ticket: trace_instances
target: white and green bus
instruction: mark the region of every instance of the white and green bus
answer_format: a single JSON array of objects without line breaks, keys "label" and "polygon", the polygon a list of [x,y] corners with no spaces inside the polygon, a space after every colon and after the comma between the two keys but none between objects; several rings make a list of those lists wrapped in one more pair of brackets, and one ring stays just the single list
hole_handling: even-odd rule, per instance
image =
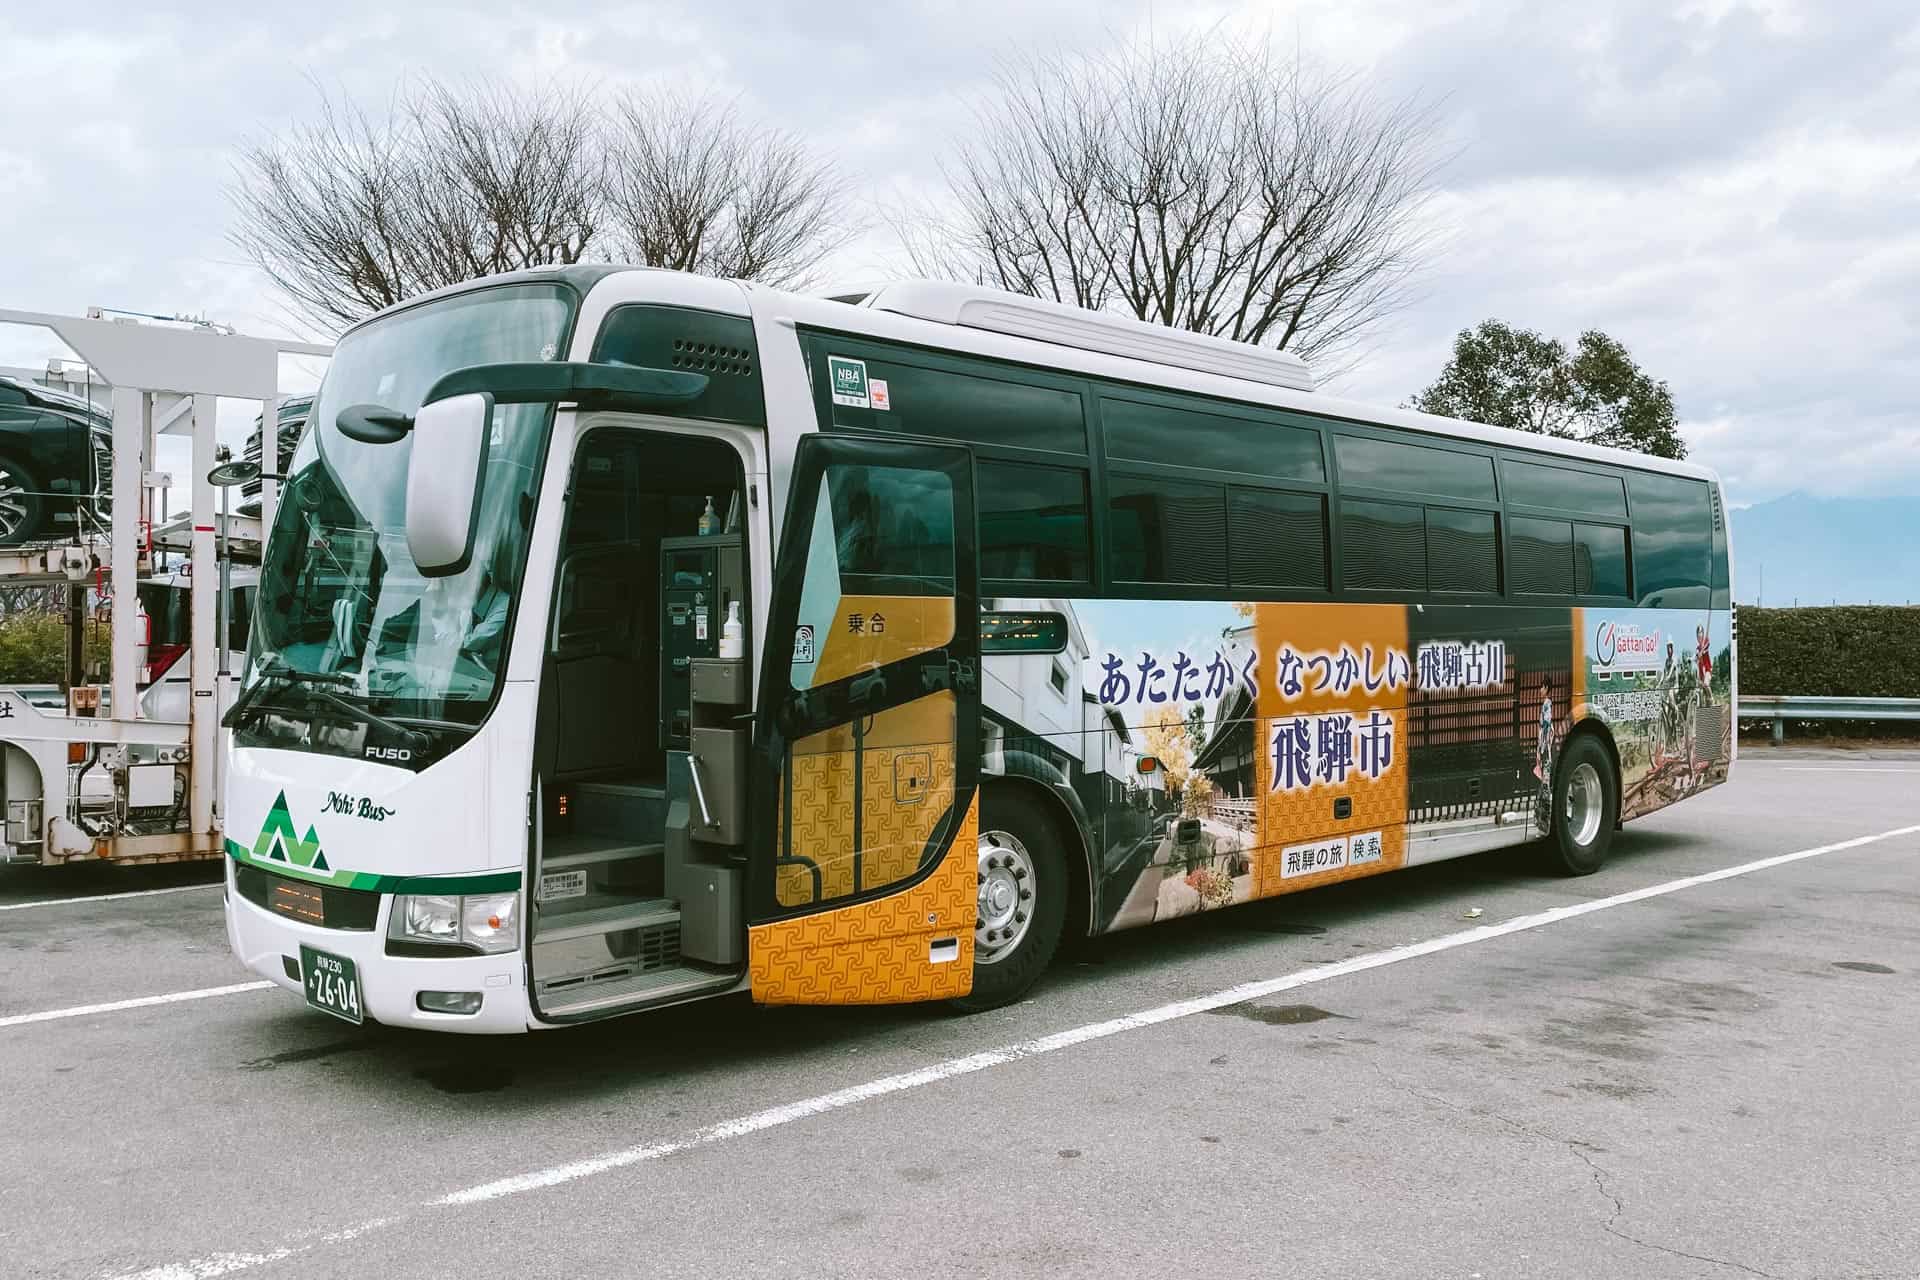
[{"label": "white and green bus", "polygon": [[947,1000],[983,1009],[1021,996],[1067,934],[1088,935],[1530,840],[1568,874],[1598,868],[1618,824],[1725,780],[1733,759],[1734,661],[1727,536],[1718,481],[1703,468],[1330,398],[1288,355],[972,287],[918,282],[818,298],[650,269],[575,267],[481,280],[385,311],[342,337],[294,458],[261,568],[244,688],[226,719],[226,921],[236,957],[332,1016],[455,1031],[520,1032],[735,992],[782,1004]]}]

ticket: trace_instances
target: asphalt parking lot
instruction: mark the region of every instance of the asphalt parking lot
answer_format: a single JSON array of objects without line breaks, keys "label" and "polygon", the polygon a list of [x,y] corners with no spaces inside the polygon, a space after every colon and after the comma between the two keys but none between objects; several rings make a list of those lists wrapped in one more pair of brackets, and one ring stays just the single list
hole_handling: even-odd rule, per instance
[{"label": "asphalt parking lot", "polygon": [[251,983],[227,953],[214,870],[0,869],[0,1272],[29,1276],[636,1275],[1525,1277],[1920,1277],[1920,752],[1744,751],[1733,783],[1626,829],[1602,873],[1575,881],[1539,875],[1525,851],[1509,851],[1211,914],[1086,945],[1018,1007],[968,1019],[929,1009],[767,1010],[730,1000],[542,1036],[490,1041],[350,1028]]}]

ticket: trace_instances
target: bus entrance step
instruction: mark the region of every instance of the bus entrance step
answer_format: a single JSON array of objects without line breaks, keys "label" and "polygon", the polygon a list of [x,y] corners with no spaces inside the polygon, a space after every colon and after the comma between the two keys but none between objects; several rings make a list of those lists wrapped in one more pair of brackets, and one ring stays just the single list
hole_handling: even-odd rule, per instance
[{"label": "bus entrance step", "polygon": [[664,889],[664,845],[623,842],[602,837],[574,835],[544,839],[536,895],[544,910],[579,910],[581,897],[615,892],[630,897],[661,897]]},{"label": "bus entrance step", "polygon": [[548,837],[544,842],[541,864],[543,872],[576,869],[602,864],[633,860],[657,860],[663,856],[664,846],[659,843],[627,843],[588,836]]},{"label": "bus entrance step", "polygon": [[739,983],[738,975],[686,967],[673,967],[600,980],[540,982],[536,994],[540,1013],[547,1017],[572,1017],[614,1009],[621,1006],[692,997],[700,994],[722,991]]},{"label": "bus entrance step", "polygon": [[594,895],[586,909],[555,913],[543,909],[533,920],[532,975],[540,992],[587,987],[680,966],[681,915],[675,904],[665,899],[606,901],[607,895]]},{"label": "bus entrance step", "polygon": [[677,931],[681,914],[676,903],[670,899],[617,900],[617,895],[597,894],[556,904],[542,904],[534,921],[533,934],[536,944],[640,930],[670,925]]}]

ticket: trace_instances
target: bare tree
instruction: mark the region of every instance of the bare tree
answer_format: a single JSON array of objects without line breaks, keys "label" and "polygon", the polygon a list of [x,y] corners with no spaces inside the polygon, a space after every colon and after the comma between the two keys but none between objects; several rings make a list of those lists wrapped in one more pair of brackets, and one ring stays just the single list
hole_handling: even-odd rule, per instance
[{"label": "bare tree", "polygon": [[662,92],[634,92],[621,97],[611,109],[606,143],[606,207],[610,239],[622,257],[647,265],[787,285],[806,284],[820,261],[850,238],[857,228],[850,214],[846,181],[833,161],[812,154],[796,135],[744,122],[732,103]]},{"label": "bare tree", "polygon": [[1310,359],[1348,348],[1366,328],[1401,305],[1430,237],[1423,215],[1438,163],[1431,115],[1414,102],[1383,103],[1351,80],[1328,76],[1213,32],[1167,45],[1121,44],[1095,55],[1039,57],[1003,64],[992,96],[976,105],[973,133],[943,165],[954,212],[943,217],[920,208],[896,222],[916,268],[1098,309],[1114,307],[1162,324],[1290,350]]},{"label": "bare tree", "polygon": [[418,193],[410,208],[417,221],[412,242],[414,270],[435,287],[506,270],[578,262],[595,241],[599,226],[597,115],[586,97],[558,89],[528,95],[509,90],[459,91],[431,82],[411,105],[414,132],[425,143],[418,152]]},{"label": "bare tree", "polygon": [[430,80],[375,119],[356,106],[323,97],[319,119],[245,147],[228,192],[237,217],[232,239],[302,311],[330,326],[349,323],[420,292],[498,271],[580,260],[598,231],[599,178],[595,112],[584,98],[566,93],[522,94],[504,90],[455,89]]}]

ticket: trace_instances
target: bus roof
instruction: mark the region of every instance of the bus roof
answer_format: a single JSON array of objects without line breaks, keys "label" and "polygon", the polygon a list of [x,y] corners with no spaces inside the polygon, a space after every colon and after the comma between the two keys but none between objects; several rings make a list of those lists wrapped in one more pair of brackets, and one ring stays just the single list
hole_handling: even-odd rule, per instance
[{"label": "bus roof", "polygon": [[[811,296],[655,268],[582,266],[498,275],[426,296],[438,297],[467,288],[516,280],[565,279],[587,294],[581,318],[597,320],[611,304],[642,300],[746,316],[763,309],[803,326],[1232,401],[1622,467],[1718,481],[1715,471],[1699,464],[1337,397],[1312,389],[1308,368],[1294,356],[1203,335],[1167,332],[1161,342],[1142,341],[1143,332],[1160,329],[1136,320],[982,287],[932,281],[895,281]],[[1002,322],[984,328],[982,318],[998,313]]]},{"label": "bus roof", "polygon": [[[1392,407],[1368,404],[1297,386],[1280,385],[1277,378],[1258,380],[984,329],[963,323],[942,323],[889,310],[885,304],[895,287],[877,289],[855,304],[832,299],[784,295],[796,324],[998,359],[1362,423],[1639,469],[1718,481],[1712,469],[1693,463]],[[937,285],[942,292],[961,290],[989,299],[1017,298],[1023,312],[1044,309],[1136,327],[1142,323],[1129,317],[1109,317],[1077,308],[969,286]],[[1247,346],[1214,338],[1222,346]]]}]

